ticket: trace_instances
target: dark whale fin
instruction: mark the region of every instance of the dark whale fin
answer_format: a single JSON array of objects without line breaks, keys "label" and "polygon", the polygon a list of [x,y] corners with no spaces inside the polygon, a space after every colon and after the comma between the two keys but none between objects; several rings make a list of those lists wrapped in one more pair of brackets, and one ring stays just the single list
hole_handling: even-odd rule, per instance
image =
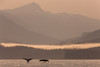
[{"label": "dark whale fin", "polygon": [[46,63],[50,61],[47,59],[43,59],[39,60],[39,62],[43,62]]},{"label": "dark whale fin", "polygon": [[24,58],[23,59],[27,61],[28,64],[33,58],[28,58],[30,59]]}]

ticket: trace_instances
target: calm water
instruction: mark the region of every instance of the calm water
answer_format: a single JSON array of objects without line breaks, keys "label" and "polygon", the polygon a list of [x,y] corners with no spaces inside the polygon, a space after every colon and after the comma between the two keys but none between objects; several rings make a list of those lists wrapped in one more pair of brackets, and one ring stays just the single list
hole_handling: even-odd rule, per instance
[{"label": "calm water", "polygon": [[0,60],[0,67],[100,67],[100,61],[98,60],[50,60],[50,62],[48,63],[41,63],[37,61],[39,60],[33,60],[29,63],[25,63],[27,62],[23,60]]}]

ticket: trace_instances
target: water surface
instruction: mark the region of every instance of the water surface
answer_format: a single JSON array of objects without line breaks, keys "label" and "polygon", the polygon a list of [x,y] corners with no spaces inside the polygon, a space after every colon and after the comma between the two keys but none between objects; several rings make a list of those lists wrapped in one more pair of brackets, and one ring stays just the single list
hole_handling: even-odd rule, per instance
[{"label": "water surface", "polygon": [[33,60],[29,63],[25,62],[27,61],[21,60],[0,60],[0,67],[100,67],[100,60],[50,60],[50,62],[48,63],[41,63],[37,60]]}]

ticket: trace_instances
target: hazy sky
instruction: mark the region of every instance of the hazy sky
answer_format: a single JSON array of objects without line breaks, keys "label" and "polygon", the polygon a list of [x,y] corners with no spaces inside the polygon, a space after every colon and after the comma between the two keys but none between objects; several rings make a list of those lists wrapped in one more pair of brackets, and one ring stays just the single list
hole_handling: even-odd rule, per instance
[{"label": "hazy sky", "polygon": [[79,14],[87,16],[94,18],[96,18],[100,19],[100,0],[0,0],[0,9],[6,9],[18,7],[29,3],[34,2],[40,5],[44,10],[49,11],[56,13],[61,12],[66,12],[70,13]]}]

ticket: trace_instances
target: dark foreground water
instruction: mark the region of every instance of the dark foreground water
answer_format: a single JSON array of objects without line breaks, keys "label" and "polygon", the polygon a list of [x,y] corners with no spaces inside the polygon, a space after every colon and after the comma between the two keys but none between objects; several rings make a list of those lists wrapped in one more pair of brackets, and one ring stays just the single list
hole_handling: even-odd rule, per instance
[{"label": "dark foreground water", "polygon": [[100,67],[100,61],[98,60],[50,60],[50,62],[48,63],[41,63],[37,60],[33,60],[29,63],[25,63],[27,62],[23,60],[0,60],[0,67]]}]

